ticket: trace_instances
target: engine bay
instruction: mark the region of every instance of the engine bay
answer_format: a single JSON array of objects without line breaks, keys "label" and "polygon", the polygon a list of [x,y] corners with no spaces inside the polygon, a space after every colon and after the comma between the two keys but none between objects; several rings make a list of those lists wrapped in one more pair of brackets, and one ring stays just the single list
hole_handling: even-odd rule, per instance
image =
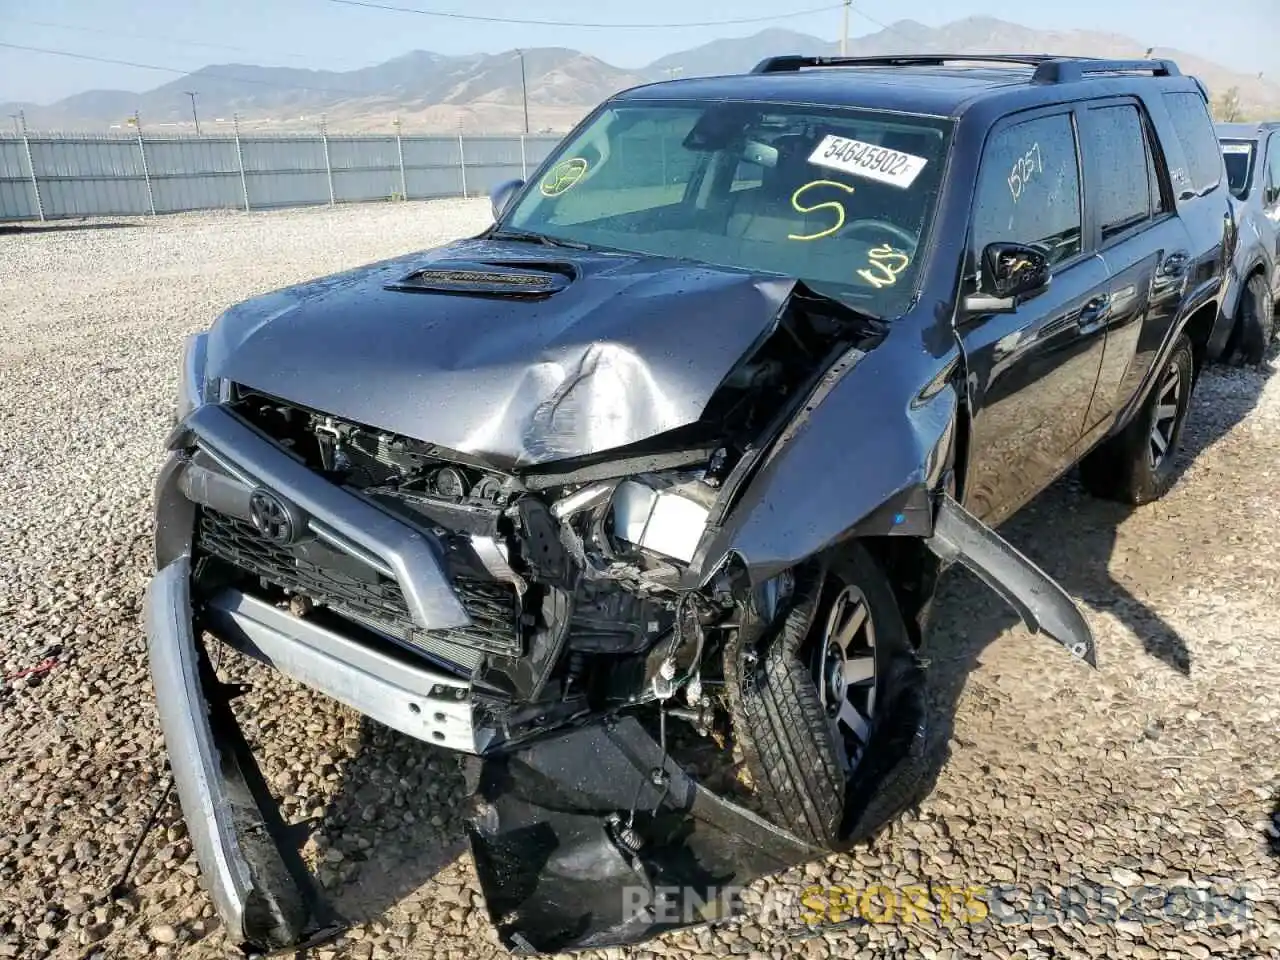
[{"label": "engine bay", "polygon": [[[738,606],[727,587],[701,589],[687,581],[705,534],[731,508],[734,491],[837,354],[878,335],[878,323],[853,313],[833,300],[799,290],[763,341],[728,374],[697,423],[640,444],[574,460],[531,466],[498,463],[296,405],[249,388],[234,386],[230,406],[236,413],[320,475],[436,538],[454,584],[485,584],[506,594],[485,596],[483,612],[509,633],[509,647],[455,631],[448,637],[351,613],[351,605],[319,588],[260,577],[260,584],[296,613],[323,615],[325,607],[469,680],[500,733],[495,743],[509,743],[575,716],[670,699],[683,687],[688,705],[677,713],[702,733],[712,728],[714,706],[706,692],[722,681],[718,655],[735,621]],[[371,589],[396,589],[370,571]],[[502,602],[512,605],[505,628]]]}]

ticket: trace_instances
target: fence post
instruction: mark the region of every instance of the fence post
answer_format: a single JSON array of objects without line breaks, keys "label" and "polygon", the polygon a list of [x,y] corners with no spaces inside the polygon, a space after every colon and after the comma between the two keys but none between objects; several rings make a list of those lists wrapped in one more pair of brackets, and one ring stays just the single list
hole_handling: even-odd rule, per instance
[{"label": "fence post", "polygon": [[460,132],[458,136],[460,171],[461,177],[462,196],[465,200],[468,196],[463,136]]},{"label": "fence post", "polygon": [[146,188],[147,196],[151,214],[155,215],[156,211],[152,186],[149,173],[142,133],[140,127],[137,138]]},{"label": "fence post", "polygon": [[238,123],[238,115],[233,119],[234,125],[235,145],[241,182],[244,207],[245,212],[250,212],[250,202],[247,187],[247,182]]},{"label": "fence post", "polygon": [[398,119],[395,124],[396,128],[396,141],[399,169],[401,189],[401,199],[407,202],[407,188],[402,143],[400,123]]},{"label": "fence post", "polygon": [[322,139],[324,158],[331,206],[335,205],[335,198],[328,140],[327,135],[326,123],[322,116],[320,127]]},{"label": "fence post", "polygon": [[36,207],[40,221],[44,222],[46,218],[39,188],[38,179],[34,168],[33,157],[30,147],[29,138],[24,129],[22,136],[24,148],[30,174],[30,178]]},{"label": "fence post", "polygon": [[526,148],[524,135],[520,135],[520,151],[522,175],[522,180],[527,180]]}]

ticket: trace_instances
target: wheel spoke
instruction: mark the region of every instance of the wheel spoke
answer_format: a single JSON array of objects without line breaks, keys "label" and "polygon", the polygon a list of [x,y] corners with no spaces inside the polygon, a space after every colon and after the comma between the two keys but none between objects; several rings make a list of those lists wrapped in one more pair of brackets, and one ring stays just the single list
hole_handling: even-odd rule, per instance
[{"label": "wheel spoke", "polygon": [[1159,405],[1156,409],[1156,421],[1161,422],[1175,417],[1177,412],[1177,406],[1175,402],[1174,404],[1165,404]]},{"label": "wheel spoke", "polygon": [[847,660],[843,666],[843,674],[845,683],[850,686],[871,682],[875,680],[875,660],[873,656],[865,656]]},{"label": "wheel spoke", "polygon": [[1151,434],[1151,439],[1161,456],[1166,452],[1167,442],[1159,429],[1154,429]]},{"label": "wheel spoke", "polygon": [[845,609],[853,608],[846,616],[842,616],[842,622],[837,621],[836,629],[831,639],[843,651],[847,651],[850,643],[866,621],[867,615],[866,603],[860,602],[846,604]]},{"label": "wheel spoke", "polygon": [[867,720],[847,699],[842,704],[837,717],[837,722],[855,735],[860,743],[866,744],[869,726]]}]

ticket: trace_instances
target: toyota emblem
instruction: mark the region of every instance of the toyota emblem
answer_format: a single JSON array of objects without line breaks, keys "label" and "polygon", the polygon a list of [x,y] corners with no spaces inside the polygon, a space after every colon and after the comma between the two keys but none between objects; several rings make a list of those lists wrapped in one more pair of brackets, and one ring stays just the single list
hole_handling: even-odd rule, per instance
[{"label": "toyota emblem", "polygon": [[276,495],[266,489],[258,488],[251,493],[249,504],[250,518],[255,529],[267,540],[275,544],[284,545],[291,543],[295,537],[294,521],[288,508]]}]

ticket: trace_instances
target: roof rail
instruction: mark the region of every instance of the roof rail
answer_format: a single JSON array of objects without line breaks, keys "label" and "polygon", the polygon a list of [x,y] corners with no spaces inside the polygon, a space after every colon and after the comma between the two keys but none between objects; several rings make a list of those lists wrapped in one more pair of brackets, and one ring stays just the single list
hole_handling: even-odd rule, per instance
[{"label": "roof rail", "polygon": [[1176,77],[1182,74],[1174,61],[1166,59],[1141,59],[1127,60],[1056,56],[1045,54],[924,54],[857,57],[786,55],[765,58],[753,68],[752,73],[759,74],[795,72],[805,68],[830,67],[941,65],[949,63],[996,63],[1034,66],[1033,82],[1049,84],[1079,80],[1090,74],[1125,72],[1138,72],[1160,77]]},{"label": "roof rail", "polygon": [[784,55],[766,58],[756,65],[751,72],[755,74],[795,72],[805,68],[853,66],[885,66],[940,65],[951,62],[1005,63],[1034,66],[1056,59],[1052,55],[1018,54],[962,54],[954,55],[922,54],[918,55],[890,55],[861,57]]},{"label": "roof rail", "polygon": [[1038,66],[1033,77],[1033,83],[1061,83],[1083,79],[1086,75],[1115,72],[1133,72],[1148,73],[1158,77],[1181,77],[1181,72],[1174,61],[1166,59],[1136,59],[1132,60],[1081,58],[1064,58],[1047,59]]}]

